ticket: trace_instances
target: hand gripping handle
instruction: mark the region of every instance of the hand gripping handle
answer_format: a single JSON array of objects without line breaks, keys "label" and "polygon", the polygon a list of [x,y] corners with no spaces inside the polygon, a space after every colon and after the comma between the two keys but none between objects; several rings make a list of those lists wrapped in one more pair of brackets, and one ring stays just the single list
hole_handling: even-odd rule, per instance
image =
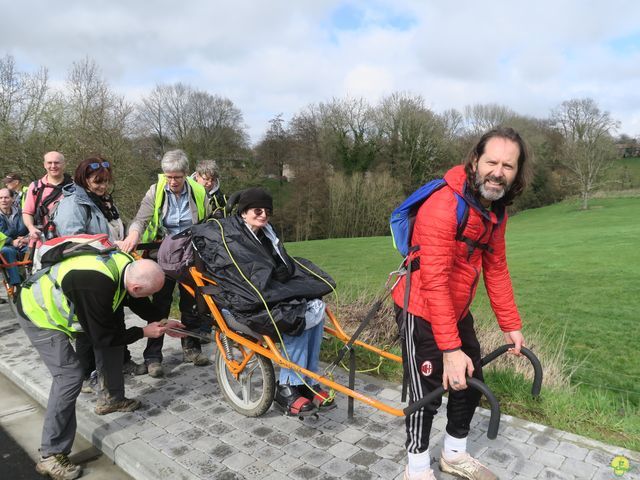
[{"label": "hand gripping handle", "polygon": [[[534,378],[531,393],[533,397],[538,397],[540,393],[543,378],[543,374],[541,364],[538,358],[532,351],[525,347],[521,347],[521,352],[532,364],[534,371]],[[482,366],[486,365],[515,346],[514,344],[507,344],[499,347],[495,350],[484,357],[481,361]]]}]

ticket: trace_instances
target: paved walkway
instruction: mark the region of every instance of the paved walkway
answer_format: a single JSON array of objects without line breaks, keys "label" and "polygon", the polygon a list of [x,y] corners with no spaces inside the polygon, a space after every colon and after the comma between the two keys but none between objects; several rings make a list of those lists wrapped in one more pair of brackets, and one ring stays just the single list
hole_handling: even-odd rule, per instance
[{"label": "paved walkway", "polygon": [[[247,418],[234,412],[221,396],[212,367],[198,367],[182,364],[180,345],[178,339],[166,338],[164,351],[166,378],[156,379],[146,376],[127,378],[127,396],[142,399],[144,406],[140,411],[99,416],[94,415],[95,395],[81,394],[77,405],[79,433],[91,441],[127,473],[137,480],[180,479],[318,479],[401,479],[405,461],[403,419],[387,415],[356,401],[354,421],[347,420],[345,397],[338,395],[339,407],[321,416],[319,420],[284,417],[274,409],[258,419]],[[469,451],[491,467],[501,479],[587,479],[591,480],[640,479],[640,453],[600,443],[589,439],[503,415],[498,438],[490,442],[485,435],[489,414],[481,409],[476,415],[469,443]],[[48,372],[5,305],[0,305],[0,370],[41,404],[45,404],[51,380]],[[357,390],[399,407],[400,387],[362,376],[357,382]],[[432,456],[438,458],[445,418],[439,414],[434,423]],[[620,476],[615,475],[611,463],[615,456],[624,456],[630,463],[631,470]],[[134,359],[140,360],[144,341],[131,346]],[[438,478],[448,480],[454,478],[435,470]],[[143,325],[141,321],[132,316],[126,321]],[[213,347],[207,344],[202,350],[210,354]]]}]

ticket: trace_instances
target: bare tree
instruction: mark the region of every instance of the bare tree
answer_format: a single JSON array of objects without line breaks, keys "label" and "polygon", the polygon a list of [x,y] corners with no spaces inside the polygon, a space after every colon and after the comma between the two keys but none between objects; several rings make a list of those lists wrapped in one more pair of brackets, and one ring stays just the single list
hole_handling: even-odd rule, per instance
[{"label": "bare tree", "polygon": [[375,112],[363,98],[356,99],[352,98],[340,99],[334,98],[331,102],[318,104],[318,109],[320,116],[324,140],[333,147],[333,154],[339,166],[348,174],[367,171],[374,161],[377,148],[377,131],[375,125]]},{"label": "bare tree", "polygon": [[471,135],[478,136],[483,134],[487,131],[510,122],[508,121],[517,115],[514,111],[507,107],[493,103],[488,104],[477,104],[465,107],[464,112],[464,116],[468,131]]},{"label": "bare tree", "polygon": [[562,135],[564,139],[563,152],[560,160],[568,170],[578,186],[582,202],[582,209],[587,209],[590,196],[594,189],[599,185],[604,171],[611,163],[615,157],[615,148],[612,134],[619,126],[619,122],[611,118],[610,113],[601,110],[593,99],[584,98],[568,100],[552,111],[551,120],[554,126]]},{"label": "bare tree", "polygon": [[283,184],[284,178],[284,170],[291,157],[292,151],[292,144],[289,133],[285,128],[282,114],[278,114],[273,118],[269,120],[270,126],[264,137],[256,147],[256,151],[258,158],[262,163],[267,172],[274,172],[279,180],[280,184]]},{"label": "bare tree", "polygon": [[47,69],[41,68],[32,74],[20,72],[16,69],[15,60],[11,55],[0,58],[0,158],[4,167],[9,168],[23,170],[27,169],[37,150],[37,138],[43,129],[43,119],[49,94]]},{"label": "bare tree", "polygon": [[382,157],[388,161],[391,167],[391,173],[396,177],[402,179],[406,192],[411,191],[427,178],[433,177],[438,165],[442,159],[445,131],[444,124],[430,109],[426,107],[424,99],[418,95],[411,95],[404,93],[395,93],[383,99],[377,111],[377,123],[381,138]]}]

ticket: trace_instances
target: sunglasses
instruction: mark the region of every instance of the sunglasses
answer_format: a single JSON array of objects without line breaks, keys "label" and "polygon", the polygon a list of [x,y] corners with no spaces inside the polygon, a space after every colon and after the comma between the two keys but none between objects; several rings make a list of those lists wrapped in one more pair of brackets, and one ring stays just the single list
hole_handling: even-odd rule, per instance
[{"label": "sunglasses", "polygon": [[252,208],[251,210],[255,216],[260,216],[264,214],[268,217],[272,215],[272,210],[267,208]]},{"label": "sunglasses", "polygon": [[101,167],[106,168],[106,169],[110,168],[110,163],[106,161],[102,162],[96,162],[88,164],[88,167],[93,171],[98,169]]}]

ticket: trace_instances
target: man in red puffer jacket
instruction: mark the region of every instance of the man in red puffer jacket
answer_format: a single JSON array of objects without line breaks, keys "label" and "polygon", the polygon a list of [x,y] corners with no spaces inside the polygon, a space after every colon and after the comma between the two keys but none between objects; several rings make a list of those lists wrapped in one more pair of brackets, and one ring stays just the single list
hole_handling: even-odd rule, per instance
[{"label": "man in red puffer jacket", "polygon": [[[465,163],[449,170],[444,177],[447,185],[433,193],[420,207],[416,216],[410,245],[420,248],[410,255],[416,267],[412,272],[406,319],[403,312],[406,278],[402,279],[393,291],[397,320],[405,341],[403,361],[410,387],[410,401],[414,402],[442,384],[449,392],[446,430],[440,463],[441,470],[468,479],[490,480],[497,477],[466,452],[466,441],[475,409],[479,403],[480,393],[474,389],[467,389],[466,375],[482,380],[480,348],[469,309],[482,273],[491,304],[506,342],[516,344],[511,352],[519,356],[524,340],[507,265],[505,249],[506,207],[523,191],[531,176],[526,145],[518,133],[510,128],[497,128],[486,133],[472,149]],[[408,463],[404,480],[427,480],[435,478],[430,467],[429,438],[433,417],[440,405],[439,401],[406,418]],[[468,203],[468,216],[462,237],[456,238],[458,226],[456,211],[457,201],[454,191]]]}]

